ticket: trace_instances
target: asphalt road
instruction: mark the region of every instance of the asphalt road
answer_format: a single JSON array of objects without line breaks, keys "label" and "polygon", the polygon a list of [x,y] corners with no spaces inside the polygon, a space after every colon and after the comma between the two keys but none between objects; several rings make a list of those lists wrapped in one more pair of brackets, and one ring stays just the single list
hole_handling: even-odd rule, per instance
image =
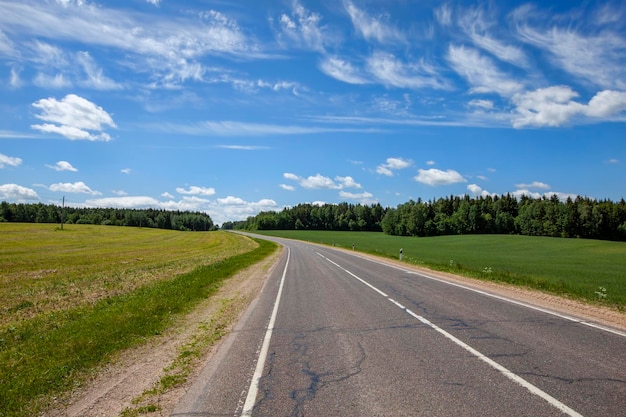
[{"label": "asphalt road", "polygon": [[626,334],[595,327],[415,273],[408,270],[329,248],[276,238],[287,248],[259,296],[178,405],[171,416],[560,416],[626,416]]}]

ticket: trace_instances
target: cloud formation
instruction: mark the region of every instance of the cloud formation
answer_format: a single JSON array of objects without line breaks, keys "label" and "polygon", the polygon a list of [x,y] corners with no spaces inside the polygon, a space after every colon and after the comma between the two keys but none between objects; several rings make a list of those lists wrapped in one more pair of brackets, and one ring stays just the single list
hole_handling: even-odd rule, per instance
[{"label": "cloud formation", "polygon": [[449,185],[457,183],[468,182],[465,178],[455,170],[448,170],[444,171],[432,168],[427,170],[421,169],[418,170],[418,175],[414,177],[415,181],[431,186],[436,186]]},{"label": "cloud formation", "polygon": [[394,175],[393,171],[407,168],[411,166],[412,162],[408,160],[401,158],[394,158],[392,157],[387,159],[385,163],[380,165],[376,168],[376,173],[390,177]]},{"label": "cloud formation", "polygon": [[334,180],[328,177],[318,174],[304,178],[291,173],[283,173],[284,178],[297,181],[301,187],[308,189],[328,189],[341,190],[345,188],[361,188],[361,185],[355,181],[352,177],[348,176],[344,177],[336,176]]},{"label": "cloud formation", "polygon": [[113,128],[117,127],[110,115],[100,107],[89,101],[74,94],[69,94],[59,101],[54,98],[41,99],[31,105],[41,112],[34,117],[49,123],[30,125],[33,129],[48,133],[57,133],[71,140],[108,141],[112,138],[104,131],[105,125]]},{"label": "cloud formation", "polygon": [[22,159],[17,157],[12,157],[2,154],[0,154],[0,169],[5,168],[5,166],[17,167],[22,164]]},{"label": "cloud formation", "polygon": [[65,161],[59,161],[54,165],[50,165],[46,164],[46,167],[50,168],[56,171],[60,172],[64,171],[77,172],[78,170],[72,166],[69,162]]}]

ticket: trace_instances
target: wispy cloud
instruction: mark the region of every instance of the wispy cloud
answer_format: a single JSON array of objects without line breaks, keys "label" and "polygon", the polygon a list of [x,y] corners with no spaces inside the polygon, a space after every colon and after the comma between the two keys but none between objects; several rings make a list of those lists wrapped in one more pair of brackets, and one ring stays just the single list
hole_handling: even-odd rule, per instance
[{"label": "wispy cloud", "polygon": [[335,127],[323,126],[285,125],[267,124],[233,121],[205,121],[187,125],[165,124],[150,125],[150,127],[157,130],[167,132],[175,132],[179,134],[198,135],[231,136],[256,136],[279,135],[290,135],[311,134],[337,132],[351,132],[370,133],[374,130],[360,127],[343,127],[339,126]]},{"label": "wispy cloud", "polygon": [[326,34],[326,28],[321,24],[322,16],[307,9],[298,2],[294,1],[291,14],[282,13],[277,23],[279,27],[277,35],[279,41],[284,43],[288,42],[292,45],[302,48],[309,49],[320,52],[325,52],[325,45],[329,42],[329,38]]},{"label": "wispy cloud", "polygon": [[362,71],[351,63],[341,58],[334,56],[325,56],[320,63],[320,70],[329,76],[343,82],[351,84],[367,84],[371,82]]},{"label": "wispy cloud", "polygon": [[368,13],[354,5],[351,1],[347,0],[344,3],[345,8],[349,15],[355,28],[365,39],[375,41],[384,44],[404,42],[405,38],[401,32],[388,23],[389,15],[385,14],[381,14],[377,16],[370,16]]},{"label": "wispy cloud", "polygon": [[[204,56],[217,54],[248,59],[260,56],[259,45],[252,39],[246,36],[236,21],[213,9],[202,13],[198,17],[171,19],[166,16],[161,17],[101,7],[65,7],[51,2],[45,3],[28,1],[20,2],[3,2],[0,23],[5,33],[20,42],[24,33],[39,39],[52,39],[69,41],[87,46],[115,48],[131,58],[124,64],[139,72],[148,72],[167,82],[184,80],[202,73],[203,68],[198,60]],[[83,68],[88,76],[86,81],[99,88],[120,87],[101,74],[93,64]],[[17,43],[16,47],[27,45]],[[65,59],[61,51],[59,57]]]},{"label": "wispy cloud", "polygon": [[370,73],[377,78],[380,83],[387,86],[402,88],[420,89],[424,88],[441,89],[449,89],[448,82],[440,76],[432,65],[427,64],[424,60],[419,60],[413,63],[407,63],[403,62],[395,56],[389,53],[377,51],[367,59],[367,68]]},{"label": "wispy cloud", "polygon": [[471,86],[470,92],[477,93],[496,93],[502,96],[511,96],[523,89],[523,85],[518,82],[512,77],[499,70],[492,60],[482,55],[475,49],[450,44],[448,51],[447,58],[454,70],[461,76],[466,79]]},{"label": "wispy cloud", "polygon": [[500,25],[497,16],[492,16],[493,13],[484,10],[480,8],[470,8],[460,13],[459,24],[464,32],[476,46],[488,52],[494,56],[499,60],[524,68],[529,68],[529,61],[523,50],[519,47],[511,44],[507,44],[490,33],[490,29],[496,30]]},{"label": "wispy cloud", "polygon": [[548,52],[556,65],[563,70],[591,84],[606,89],[626,89],[626,75],[623,68],[626,63],[624,55],[626,39],[607,27],[585,33],[576,30],[570,26],[560,27],[546,23],[545,27],[533,26],[528,21],[535,16],[533,8],[521,7],[513,13],[516,23],[517,32],[519,39]]}]

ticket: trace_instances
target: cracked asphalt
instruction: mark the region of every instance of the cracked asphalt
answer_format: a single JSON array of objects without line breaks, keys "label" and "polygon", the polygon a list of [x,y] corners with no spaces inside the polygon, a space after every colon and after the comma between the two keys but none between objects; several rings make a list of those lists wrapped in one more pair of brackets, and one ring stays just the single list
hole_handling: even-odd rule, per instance
[{"label": "cracked asphalt", "polygon": [[[253,376],[260,348],[276,298],[281,277],[285,271],[284,286],[252,416],[548,416],[571,415],[598,416],[626,416],[626,337],[594,328],[458,287],[422,277],[418,274],[328,248],[277,239],[291,250],[288,269],[285,256],[272,272],[261,294],[207,365],[171,416],[240,416]],[[493,361],[555,401],[556,405],[512,379],[477,356],[474,351]]]}]

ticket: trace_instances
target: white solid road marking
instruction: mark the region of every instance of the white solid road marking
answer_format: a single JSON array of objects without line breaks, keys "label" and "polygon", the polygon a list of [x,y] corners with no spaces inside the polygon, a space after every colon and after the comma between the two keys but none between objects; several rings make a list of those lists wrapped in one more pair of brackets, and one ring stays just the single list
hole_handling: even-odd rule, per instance
[{"label": "white solid road marking", "polygon": [[495,369],[516,383],[525,388],[533,394],[539,396],[550,404],[569,416],[576,417],[583,417],[582,415],[519,376],[478,351],[467,344],[423,317],[415,313],[401,304],[387,296],[384,292],[372,285],[318,252],[316,253],[329,262],[366,285],[407,313],[441,334]]},{"label": "white solid road marking", "polygon": [[259,384],[263,372],[264,366],[269,350],[269,346],[273,331],[283,288],[290,257],[290,250],[287,246],[288,251],[286,264],[282,276],[272,313],[259,355],[256,367],[243,408],[242,417],[247,417],[252,415],[252,411],[256,401],[256,397],[258,392]]}]

